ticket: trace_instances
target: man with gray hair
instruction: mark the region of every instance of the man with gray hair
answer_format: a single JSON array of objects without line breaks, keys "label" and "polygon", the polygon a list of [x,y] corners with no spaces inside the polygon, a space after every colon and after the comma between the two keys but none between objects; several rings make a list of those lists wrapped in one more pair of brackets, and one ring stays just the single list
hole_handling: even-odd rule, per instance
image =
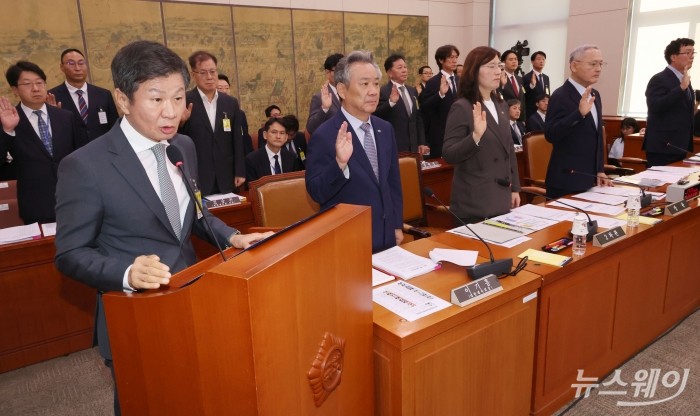
[{"label": "man with gray hair", "polygon": [[572,50],[569,60],[571,75],[569,79],[553,93],[550,99],[545,122],[545,137],[553,146],[546,177],[547,197],[558,198],[565,195],[584,191],[595,185],[612,185],[603,170],[603,156],[604,148],[603,135],[602,106],[599,93],[592,87],[598,80],[605,63],[602,58],[602,53],[596,45],[582,45]]},{"label": "man with gray hair", "polygon": [[341,110],[316,130],[310,140],[306,165],[306,187],[312,198],[325,208],[341,203],[370,206],[372,211],[372,252],[375,253],[400,244],[403,239],[403,207],[401,185],[399,173],[397,148],[393,129],[390,123],[372,115],[378,106],[381,74],[369,51],[353,51],[337,63],[335,74],[336,87],[341,100]]}]

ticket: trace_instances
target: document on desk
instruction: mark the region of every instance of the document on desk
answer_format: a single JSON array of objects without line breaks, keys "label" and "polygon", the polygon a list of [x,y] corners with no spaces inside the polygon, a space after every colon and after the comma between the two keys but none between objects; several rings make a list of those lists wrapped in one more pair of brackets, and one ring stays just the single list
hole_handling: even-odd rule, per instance
[{"label": "document on desk", "polygon": [[372,266],[391,275],[407,280],[430,272],[441,266],[427,258],[416,255],[398,246],[394,247],[372,255]]},{"label": "document on desk", "polygon": [[24,241],[41,238],[42,234],[38,223],[34,223],[26,225],[11,227],[0,229],[0,244],[5,244]]},{"label": "document on desk", "polygon": [[508,226],[517,231],[520,231],[524,234],[528,234],[532,232],[541,230],[557,223],[559,221],[542,218],[513,210],[513,211],[499,216],[493,217],[483,222],[488,223],[492,221]]},{"label": "document on desk", "polygon": [[410,322],[444,309],[452,304],[434,295],[404,281],[397,281],[392,283],[373,289],[373,301]]},{"label": "document on desk", "polygon": [[54,221],[53,223],[49,223],[41,224],[41,226],[42,232],[44,237],[55,236],[56,234],[56,224]]},{"label": "document on desk", "polygon": [[527,204],[510,210],[513,212],[521,213],[544,219],[552,220],[557,222],[566,221],[570,221],[575,217],[575,213],[570,211],[555,209],[531,204]]},{"label": "document on desk", "polygon": [[[625,210],[625,208],[621,206],[614,206],[590,202],[574,200],[566,198],[561,198],[558,200],[564,203],[575,207],[587,212],[594,212],[602,214],[616,216]],[[570,210],[572,208],[555,201],[547,204],[551,206],[555,206]]]},{"label": "document on desk", "polygon": [[395,280],[395,277],[385,273],[381,271],[374,268],[372,268],[372,286],[374,287],[390,281]]},{"label": "document on desk", "polygon": [[698,171],[700,169],[697,167],[689,167],[667,166],[653,166],[648,169],[651,170],[658,171],[676,175],[687,176]]},{"label": "document on desk", "polygon": [[592,221],[597,221],[599,228],[611,229],[619,226],[624,228],[626,225],[626,221],[620,220],[619,217],[615,218],[611,217],[604,217],[596,215],[590,215]]},{"label": "document on desk", "polygon": [[437,263],[445,261],[465,267],[474,265],[476,263],[478,255],[478,251],[470,250],[449,249],[439,248],[434,248],[429,253],[429,257],[433,262]]},{"label": "document on desk", "polygon": [[[592,192],[585,192],[574,195],[575,198],[611,205],[617,205],[624,204],[627,200],[627,196],[606,194],[602,193]],[[638,189],[636,193],[639,193]]]},{"label": "document on desk", "polygon": [[523,232],[522,232],[487,224],[482,222],[483,223],[470,224],[469,226],[474,232],[474,233],[464,226],[462,226],[446,231],[454,234],[479,239],[473,234],[475,233],[486,241],[497,243],[503,243],[510,240],[524,236]]}]

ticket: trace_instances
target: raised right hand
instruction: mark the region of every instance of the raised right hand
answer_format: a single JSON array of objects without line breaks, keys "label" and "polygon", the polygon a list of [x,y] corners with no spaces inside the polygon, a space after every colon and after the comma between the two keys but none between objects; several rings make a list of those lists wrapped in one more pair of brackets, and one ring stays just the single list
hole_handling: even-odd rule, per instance
[{"label": "raised right hand", "polygon": [[348,124],[347,122],[343,122],[339,130],[337,137],[335,146],[336,154],[336,161],[340,169],[344,170],[348,163],[353,151],[352,134],[347,131]]},{"label": "raised right hand", "polygon": [[322,109],[324,112],[329,110],[332,105],[332,99],[330,91],[329,93],[328,83],[326,83],[322,86],[321,91],[321,103]]},{"label": "raised right hand", "polygon": [[14,131],[19,122],[19,115],[16,108],[10,102],[6,97],[0,97],[0,122],[4,131],[6,132],[10,132]]}]

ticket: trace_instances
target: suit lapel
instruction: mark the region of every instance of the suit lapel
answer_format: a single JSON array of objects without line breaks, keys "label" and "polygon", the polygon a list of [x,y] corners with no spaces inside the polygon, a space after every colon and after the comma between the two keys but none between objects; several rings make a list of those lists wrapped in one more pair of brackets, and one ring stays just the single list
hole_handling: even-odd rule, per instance
[{"label": "suit lapel", "polygon": [[[195,88],[192,92],[192,101],[194,104],[192,112],[194,116],[200,117],[204,123],[208,131],[212,134],[214,133],[210,123],[209,118],[202,99],[200,95],[198,90]],[[216,126],[216,119],[215,124]]]},{"label": "suit lapel", "polygon": [[[27,137],[30,142],[48,159],[52,159],[52,158],[41,139],[36,132],[32,126],[24,111],[21,107],[21,105],[16,106],[20,121],[17,128],[22,132],[21,136]],[[55,130],[52,125],[52,142],[53,140],[53,133]],[[49,123],[51,123],[51,118],[49,114]]]},{"label": "suit lapel", "polygon": [[512,145],[512,140],[504,143],[504,138],[512,137],[502,127],[507,126],[509,132],[511,130],[509,120],[498,104],[494,101],[498,118],[498,123],[496,120],[488,109],[484,105],[483,110],[486,111],[487,119],[487,130],[490,130],[492,134],[496,137],[502,149],[508,153],[508,149],[504,146],[508,145]]}]

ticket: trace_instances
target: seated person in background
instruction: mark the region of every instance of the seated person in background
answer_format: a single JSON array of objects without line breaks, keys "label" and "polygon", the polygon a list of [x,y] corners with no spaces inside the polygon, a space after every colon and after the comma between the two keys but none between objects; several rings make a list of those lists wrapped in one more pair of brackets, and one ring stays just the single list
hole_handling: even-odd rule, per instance
[{"label": "seated person in background", "polygon": [[[277,105],[273,104],[264,109],[266,119],[273,118],[281,118],[282,116],[281,109]],[[258,144],[258,149],[264,147],[265,143],[264,134],[263,136],[264,127],[258,130],[258,138],[257,136]]]},{"label": "seated person in background", "polygon": [[608,163],[621,168],[621,163],[617,160],[622,157],[624,152],[624,137],[627,135],[639,132],[639,127],[637,121],[633,118],[627,117],[622,120],[620,137],[615,138],[610,146],[608,158]]},{"label": "seated person in background", "polygon": [[291,114],[282,117],[282,124],[285,126],[287,134],[287,141],[284,147],[289,151],[296,156],[301,171],[305,167],[304,163],[306,158],[307,144],[304,133],[298,131],[299,129],[299,122],[296,116]]},{"label": "seated person in background", "polygon": [[[247,118],[245,112],[240,108],[239,113],[241,122],[241,126],[243,143],[244,156],[253,151],[252,143],[252,139],[249,133],[248,126]],[[224,74],[218,74],[217,91],[222,94],[230,95],[230,85],[229,78]]]},{"label": "seated person in background", "polygon": [[267,120],[262,129],[265,140],[265,145],[246,156],[246,171],[248,183],[264,176],[291,172],[301,170],[295,156],[284,147],[287,140],[286,128],[278,118],[271,117]]},{"label": "seated person in background", "polygon": [[522,122],[518,121],[520,117],[522,109],[520,100],[516,99],[511,99],[507,101],[509,113],[509,119],[511,134],[514,145],[523,145],[523,141],[522,139],[525,134],[525,128]]},{"label": "seated person in background", "polygon": [[544,131],[545,119],[549,101],[549,95],[543,94],[538,97],[536,101],[536,112],[534,113],[528,118],[526,126],[527,128],[527,132]]}]

